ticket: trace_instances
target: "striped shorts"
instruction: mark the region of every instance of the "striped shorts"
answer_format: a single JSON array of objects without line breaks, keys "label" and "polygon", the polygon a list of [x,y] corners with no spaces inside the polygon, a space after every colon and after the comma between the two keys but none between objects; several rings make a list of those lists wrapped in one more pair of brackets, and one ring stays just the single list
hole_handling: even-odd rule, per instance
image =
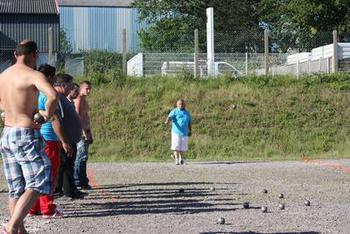
[{"label": "striped shorts", "polygon": [[44,151],[45,142],[41,136],[40,131],[35,129],[27,128],[5,127],[2,133],[0,143],[0,151],[2,155],[5,175],[8,185],[10,198],[17,199],[28,189],[34,190],[42,194],[52,194],[51,163]]}]

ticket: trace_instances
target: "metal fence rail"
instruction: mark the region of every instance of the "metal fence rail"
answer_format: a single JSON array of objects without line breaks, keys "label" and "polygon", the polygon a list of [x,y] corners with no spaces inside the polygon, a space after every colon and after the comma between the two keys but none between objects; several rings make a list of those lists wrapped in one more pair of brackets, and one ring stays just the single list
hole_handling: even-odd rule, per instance
[{"label": "metal fence rail", "polygon": [[[329,32],[321,33],[322,37],[308,43],[311,48],[293,49],[288,50],[288,53],[282,53],[281,48],[277,46],[277,39],[267,31],[259,32],[245,32],[238,35],[219,32],[215,34],[215,52],[214,57],[215,75],[224,74],[235,76],[254,75],[293,75],[297,77],[304,74],[341,72],[350,70],[350,43],[346,43],[338,42],[336,32]],[[123,65],[123,74],[142,76],[188,74],[193,75],[197,74],[198,77],[206,77],[208,72],[207,58],[206,49],[203,42],[198,41],[198,31],[192,33],[197,36],[189,37],[186,35],[176,35],[174,41],[163,47],[147,49],[143,48],[132,55],[125,49],[119,59],[122,58],[118,63]],[[86,74],[85,56],[90,51],[82,51],[78,54],[66,54],[58,59],[57,54],[49,61],[47,53],[40,53],[40,58],[37,64],[49,63],[55,65],[60,64],[60,68],[73,75],[78,76]],[[13,53],[14,48],[0,48],[0,72],[10,65],[14,58]],[[126,49],[127,38],[123,29],[124,34],[122,42]],[[333,35],[333,43],[330,41]],[[177,42],[176,37],[181,43]],[[136,53],[138,56],[133,57]],[[110,53],[115,52],[106,51]]]}]

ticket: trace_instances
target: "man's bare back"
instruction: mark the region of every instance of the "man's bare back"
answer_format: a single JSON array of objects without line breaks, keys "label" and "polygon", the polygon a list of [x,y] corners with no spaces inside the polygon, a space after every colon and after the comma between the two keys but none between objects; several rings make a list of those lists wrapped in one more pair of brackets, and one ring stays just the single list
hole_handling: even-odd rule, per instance
[{"label": "man's bare back", "polygon": [[12,127],[20,127],[35,128],[39,127],[33,120],[33,116],[37,110],[37,106],[38,88],[43,90],[46,93],[52,97],[56,96],[55,92],[46,81],[42,73],[38,72],[31,68],[23,64],[15,64],[3,72],[0,76],[0,100],[2,109],[5,110],[5,125]]}]

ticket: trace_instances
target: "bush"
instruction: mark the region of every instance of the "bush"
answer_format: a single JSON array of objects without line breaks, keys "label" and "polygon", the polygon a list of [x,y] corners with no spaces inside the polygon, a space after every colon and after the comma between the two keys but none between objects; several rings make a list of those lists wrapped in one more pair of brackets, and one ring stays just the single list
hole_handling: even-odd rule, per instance
[{"label": "bush", "polygon": [[101,73],[101,74],[110,72],[112,70],[122,70],[122,54],[103,51],[94,50],[83,54],[85,58],[84,64],[85,66],[85,75],[89,76],[91,74],[97,73]]}]

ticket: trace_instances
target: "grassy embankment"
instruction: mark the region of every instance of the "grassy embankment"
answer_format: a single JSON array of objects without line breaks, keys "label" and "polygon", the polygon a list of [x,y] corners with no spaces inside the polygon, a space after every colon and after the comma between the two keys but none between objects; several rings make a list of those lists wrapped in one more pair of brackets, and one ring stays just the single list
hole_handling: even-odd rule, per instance
[{"label": "grassy embankment", "polygon": [[170,160],[170,125],[164,126],[165,117],[173,107],[177,98],[183,97],[187,102],[187,107],[193,118],[193,132],[187,157],[194,160],[282,160],[299,159],[303,154],[311,158],[342,158],[350,156],[350,110],[349,106],[350,94],[350,78],[348,74],[339,74],[335,75],[321,75],[304,77],[299,80],[291,77],[251,77],[240,80],[232,80],[225,78],[206,80],[194,80],[179,78],[150,78],[145,79],[131,78],[116,81],[112,84],[95,87],[90,97],[92,125],[95,141],[91,148],[90,161],[159,161]]}]

